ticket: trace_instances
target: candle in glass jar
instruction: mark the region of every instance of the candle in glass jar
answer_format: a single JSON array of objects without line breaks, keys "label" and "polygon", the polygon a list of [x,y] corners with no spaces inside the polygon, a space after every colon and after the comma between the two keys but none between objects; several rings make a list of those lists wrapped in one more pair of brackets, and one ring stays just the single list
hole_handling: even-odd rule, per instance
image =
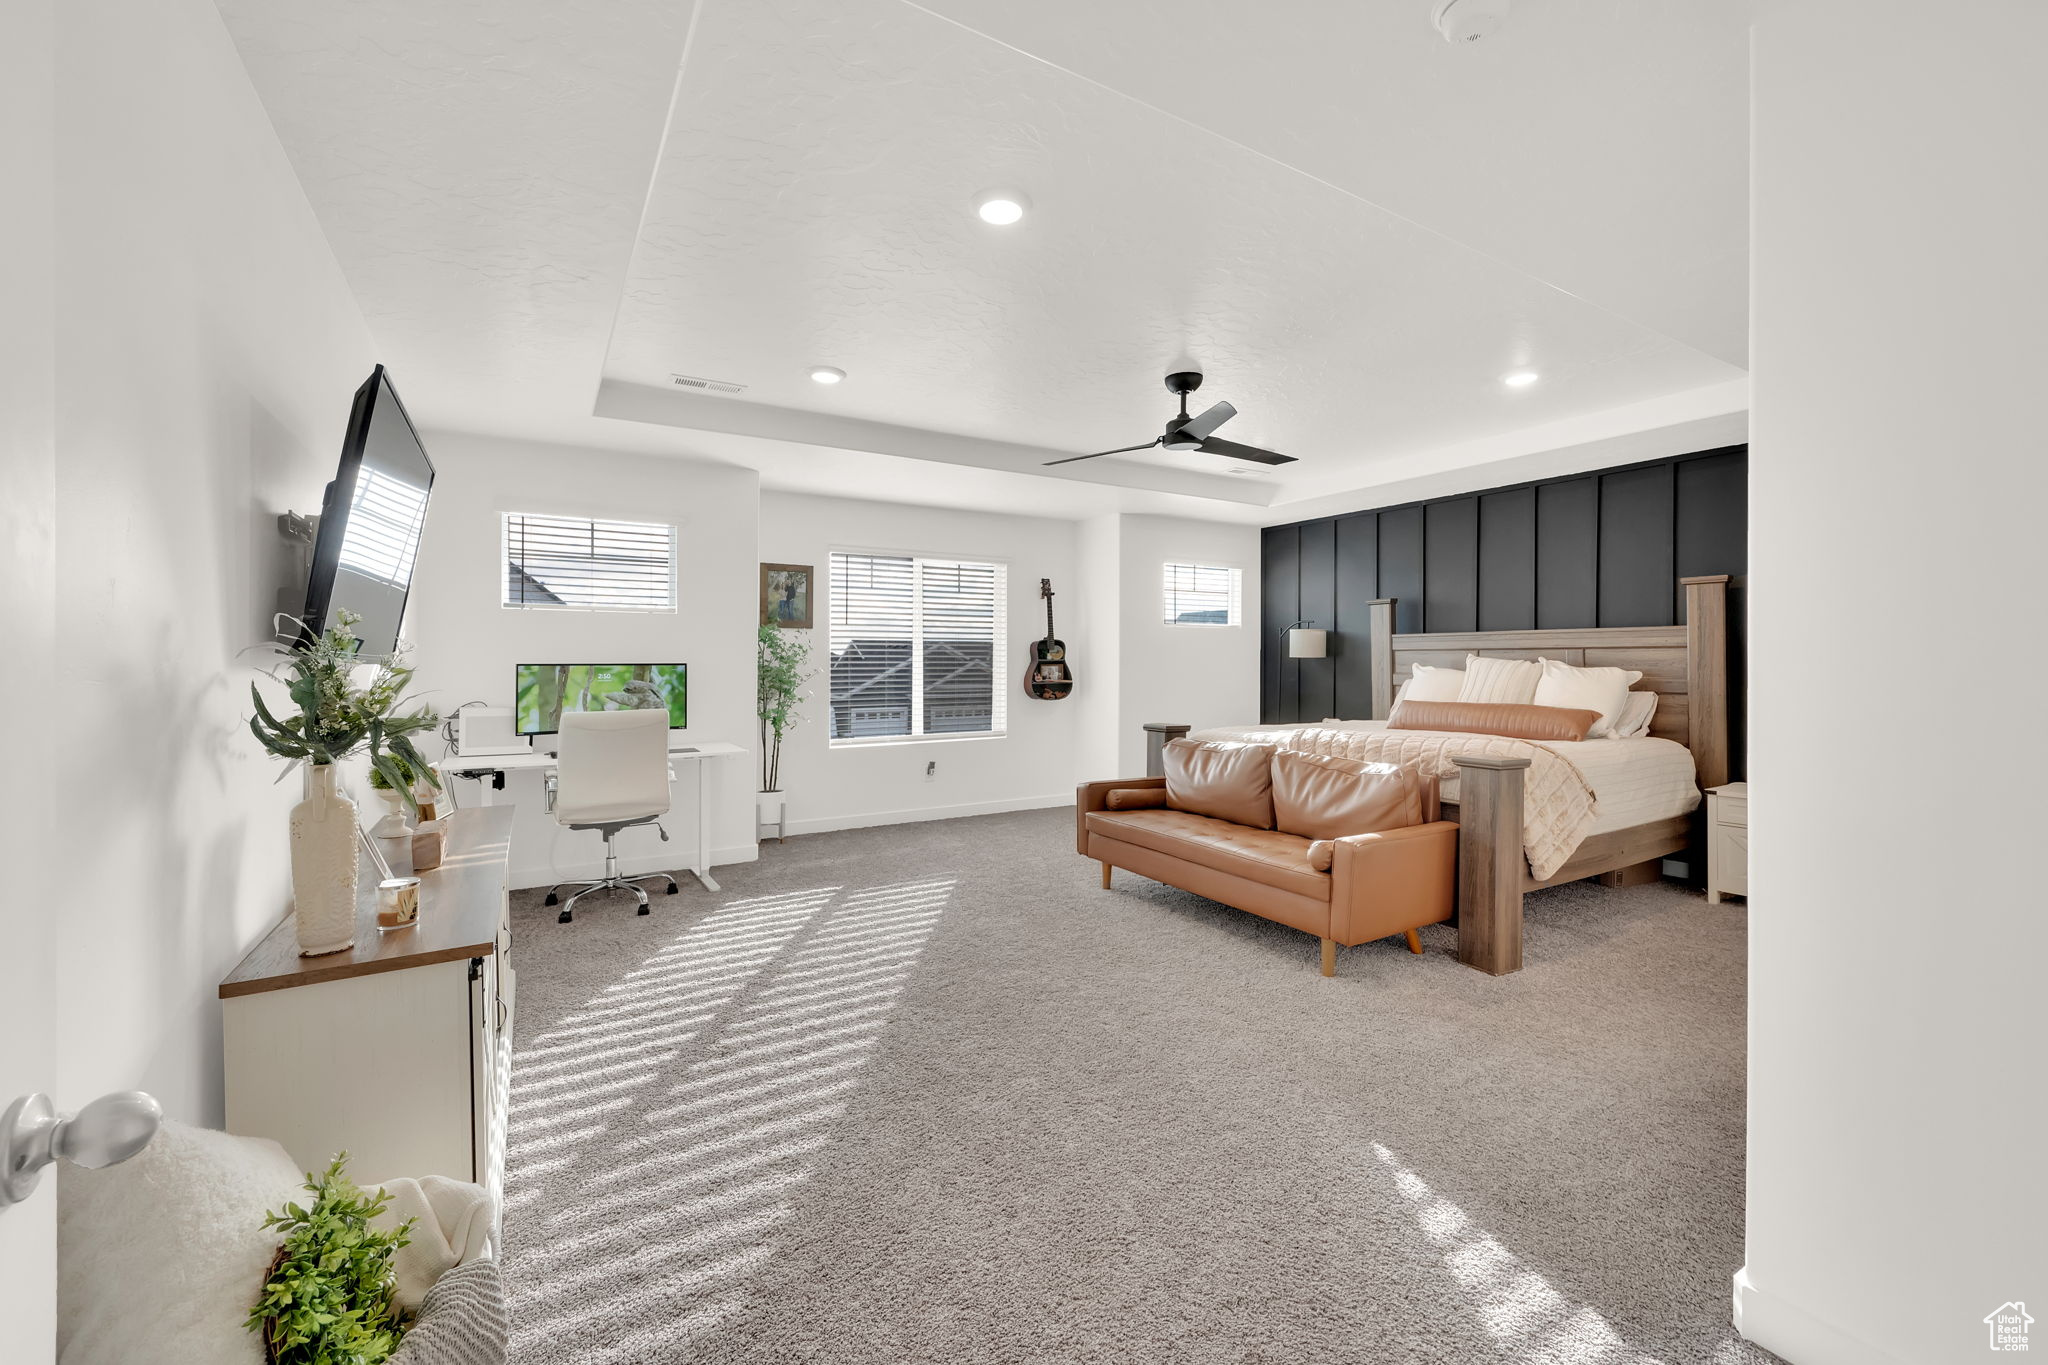
[{"label": "candle in glass jar", "polygon": [[380,882],[378,890],[377,921],[380,932],[410,927],[418,921],[420,878],[407,876],[390,878]]}]

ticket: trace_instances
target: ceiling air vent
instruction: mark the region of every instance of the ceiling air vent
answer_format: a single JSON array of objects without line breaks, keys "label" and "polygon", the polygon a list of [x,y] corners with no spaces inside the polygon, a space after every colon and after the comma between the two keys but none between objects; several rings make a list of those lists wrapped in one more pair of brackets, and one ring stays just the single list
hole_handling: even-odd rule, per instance
[{"label": "ceiling air vent", "polygon": [[741,383],[677,374],[672,374],[671,381],[673,385],[689,389],[720,394],[735,395],[744,393],[748,385]]}]

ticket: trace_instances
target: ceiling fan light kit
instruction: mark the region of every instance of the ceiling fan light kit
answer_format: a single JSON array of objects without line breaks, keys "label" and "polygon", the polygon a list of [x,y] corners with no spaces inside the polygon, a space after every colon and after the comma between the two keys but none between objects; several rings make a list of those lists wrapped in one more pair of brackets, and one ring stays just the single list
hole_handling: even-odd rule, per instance
[{"label": "ceiling fan light kit", "polygon": [[1163,435],[1143,444],[1045,462],[1046,467],[1159,447],[1175,451],[1194,451],[1270,465],[1294,462],[1296,458],[1214,437],[1214,431],[1237,414],[1237,409],[1227,402],[1219,402],[1191,417],[1188,411],[1187,396],[1201,386],[1204,377],[1200,372],[1183,371],[1167,374],[1164,386],[1179,397],[1179,413],[1169,420]]}]

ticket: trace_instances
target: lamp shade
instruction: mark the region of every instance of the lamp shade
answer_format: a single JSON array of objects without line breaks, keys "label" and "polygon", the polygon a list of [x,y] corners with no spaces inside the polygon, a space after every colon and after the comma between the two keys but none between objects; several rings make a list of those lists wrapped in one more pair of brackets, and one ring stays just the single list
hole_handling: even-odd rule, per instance
[{"label": "lamp shade", "polygon": [[1292,658],[1323,658],[1327,656],[1327,631],[1323,629],[1298,627],[1288,630],[1288,655]]}]

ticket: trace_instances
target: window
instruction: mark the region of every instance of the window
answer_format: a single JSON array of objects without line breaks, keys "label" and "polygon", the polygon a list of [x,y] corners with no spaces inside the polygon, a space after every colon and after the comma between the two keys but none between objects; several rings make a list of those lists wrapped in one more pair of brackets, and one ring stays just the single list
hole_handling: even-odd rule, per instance
[{"label": "window", "polygon": [[1163,567],[1163,620],[1166,625],[1191,626],[1237,626],[1241,624],[1241,570],[1235,567],[1168,562]]},{"label": "window", "polygon": [[507,513],[504,517],[505,586],[503,604],[509,608],[662,611],[675,610],[674,573],[675,530],[674,526]]},{"label": "window", "polygon": [[1002,735],[1006,724],[1006,565],[996,563],[835,551],[830,558],[830,638],[831,744],[954,735]]}]

